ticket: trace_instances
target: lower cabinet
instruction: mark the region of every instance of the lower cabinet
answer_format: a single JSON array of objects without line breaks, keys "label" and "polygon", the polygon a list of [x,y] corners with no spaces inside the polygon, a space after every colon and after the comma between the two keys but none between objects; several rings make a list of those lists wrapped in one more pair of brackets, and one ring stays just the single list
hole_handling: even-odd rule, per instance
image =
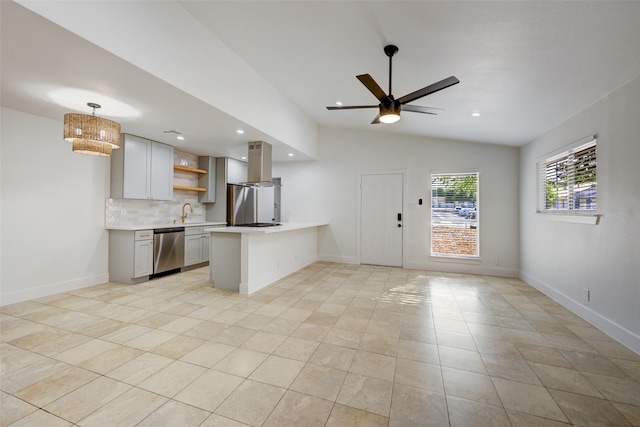
[{"label": "lower cabinet", "polygon": [[184,265],[188,266],[210,261],[209,258],[210,249],[209,245],[210,241],[210,234],[203,231],[203,227],[187,227],[185,230],[185,246],[184,255],[185,253]]},{"label": "lower cabinet", "polygon": [[[125,230],[109,230],[109,281],[126,284],[135,284],[149,280],[149,276],[154,275],[154,229],[133,231]],[[202,227],[185,227],[184,267],[210,262],[210,233],[204,231],[204,229],[212,226]]]},{"label": "lower cabinet", "polygon": [[130,231],[122,230],[109,230],[109,280],[113,282],[129,284],[137,283],[147,280],[149,276],[153,274],[153,254],[154,248],[153,241],[154,233],[152,229],[146,230]]},{"label": "lower cabinet", "polygon": [[134,248],[135,246],[134,255],[134,278],[136,278],[153,274],[153,252],[154,248],[153,243],[153,239],[149,240],[135,241]]}]

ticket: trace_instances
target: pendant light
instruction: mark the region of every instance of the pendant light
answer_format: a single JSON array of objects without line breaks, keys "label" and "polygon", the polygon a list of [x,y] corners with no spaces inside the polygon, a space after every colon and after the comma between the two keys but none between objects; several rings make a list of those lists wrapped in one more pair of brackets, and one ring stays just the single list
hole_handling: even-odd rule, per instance
[{"label": "pendant light", "polygon": [[72,143],[72,150],[79,153],[100,156],[111,156],[112,150],[120,147],[120,135],[121,129],[120,124],[113,121],[96,116],[95,113],[96,108],[101,108],[100,104],[92,103],[86,104],[93,109],[92,115],[72,113],[65,114],[64,119],[64,139]]}]

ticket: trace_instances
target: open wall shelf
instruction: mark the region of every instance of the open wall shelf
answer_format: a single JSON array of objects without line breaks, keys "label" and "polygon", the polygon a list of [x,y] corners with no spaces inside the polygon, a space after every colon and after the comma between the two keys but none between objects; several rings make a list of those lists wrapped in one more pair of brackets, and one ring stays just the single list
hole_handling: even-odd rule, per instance
[{"label": "open wall shelf", "polygon": [[[207,170],[188,167],[180,165],[173,165],[174,171],[180,171],[192,173],[199,174],[203,175],[208,173]],[[175,190],[194,191],[199,192],[207,192],[206,188],[186,186],[182,185],[174,185],[173,188]]]},{"label": "open wall shelf", "polygon": [[182,171],[195,173],[200,174],[205,174],[209,173],[206,170],[202,169],[192,168],[184,166],[179,165],[175,165],[173,166],[174,170],[178,170]]},{"label": "open wall shelf", "polygon": [[205,188],[193,187],[177,185],[175,185],[173,186],[174,190],[197,191],[195,192],[205,192],[208,190]]}]

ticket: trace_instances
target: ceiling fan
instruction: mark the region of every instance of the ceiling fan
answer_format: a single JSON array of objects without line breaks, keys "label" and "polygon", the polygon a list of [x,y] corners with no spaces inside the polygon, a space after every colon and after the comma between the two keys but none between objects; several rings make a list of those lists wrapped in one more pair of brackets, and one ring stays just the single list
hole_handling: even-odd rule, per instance
[{"label": "ceiling fan", "polygon": [[383,48],[385,53],[389,58],[389,91],[388,96],[368,73],[356,76],[380,102],[378,105],[334,106],[325,107],[329,110],[379,108],[379,113],[370,124],[385,123],[392,123],[397,122],[400,118],[400,112],[405,111],[436,115],[432,110],[442,110],[435,108],[409,105],[405,105],[418,99],[449,87],[460,82],[456,77],[452,76],[396,99],[392,94],[392,58],[399,50],[397,46],[393,45],[388,45]]}]

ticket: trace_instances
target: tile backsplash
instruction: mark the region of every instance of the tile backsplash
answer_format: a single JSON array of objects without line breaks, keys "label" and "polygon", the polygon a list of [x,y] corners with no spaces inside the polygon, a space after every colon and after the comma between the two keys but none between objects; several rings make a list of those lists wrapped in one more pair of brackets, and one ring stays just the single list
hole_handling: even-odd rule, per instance
[{"label": "tile backsplash", "polygon": [[[193,214],[187,209],[188,217],[187,222],[200,222],[205,221],[206,210],[204,205],[199,202],[199,193],[181,190],[174,190],[173,201],[121,199],[106,199],[105,208],[105,218],[106,226],[129,226],[140,225],[161,226],[181,223],[182,208],[185,203],[190,203],[193,208]],[[198,156],[190,153],[174,150],[174,164],[198,168]],[[174,184],[194,187],[198,187],[198,175],[188,172],[174,171]]]},{"label": "tile backsplash", "polygon": [[200,222],[205,221],[205,210],[202,204],[198,203],[198,196],[177,196],[174,192],[174,201],[143,200],[121,199],[106,199],[105,208],[106,209],[105,216],[106,226],[129,226],[140,225],[161,226],[173,224],[175,219],[176,224],[181,223],[182,208],[185,203],[190,203],[194,209],[192,214],[187,207],[188,218],[186,222]]}]

